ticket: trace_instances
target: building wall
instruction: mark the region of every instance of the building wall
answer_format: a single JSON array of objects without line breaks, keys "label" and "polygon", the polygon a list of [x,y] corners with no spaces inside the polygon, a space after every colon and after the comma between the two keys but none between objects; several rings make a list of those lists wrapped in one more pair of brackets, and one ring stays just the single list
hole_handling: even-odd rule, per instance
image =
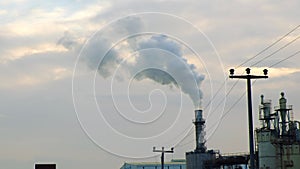
[{"label": "building wall", "polygon": [[283,145],[282,148],[282,163],[283,167],[281,168],[288,169],[299,169],[300,167],[300,145],[298,144],[293,144],[291,145]]},{"label": "building wall", "polygon": [[[161,163],[148,163],[144,162],[146,163],[124,163],[124,165],[119,169],[161,169]],[[184,163],[177,163],[175,164],[168,163],[164,164],[164,169],[186,169],[186,164]]]},{"label": "building wall", "polygon": [[259,169],[300,169],[300,145],[296,143],[288,144],[279,143],[280,141],[271,135],[271,131],[260,131],[258,132],[257,133],[258,153],[259,159]]},{"label": "building wall", "polygon": [[204,169],[204,161],[211,160],[213,160],[215,156],[214,154],[208,153],[191,152],[187,152],[189,153],[186,153],[186,168],[189,169]]},{"label": "building wall", "polygon": [[278,162],[276,158],[276,153],[277,155],[276,148],[271,142],[271,139],[275,139],[272,136],[270,131],[260,131],[258,132],[257,133],[258,152],[259,162],[259,169],[276,169],[277,164]]}]

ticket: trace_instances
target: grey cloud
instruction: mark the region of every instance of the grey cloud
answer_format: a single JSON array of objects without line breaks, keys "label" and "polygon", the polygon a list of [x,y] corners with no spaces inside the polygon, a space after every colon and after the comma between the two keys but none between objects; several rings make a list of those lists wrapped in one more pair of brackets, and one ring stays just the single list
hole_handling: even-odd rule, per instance
[{"label": "grey cloud", "polygon": [[64,32],[64,36],[60,38],[57,42],[57,45],[61,45],[70,50],[74,48],[78,45],[80,44],[78,42],[74,35],[73,36],[70,32],[66,31]]}]

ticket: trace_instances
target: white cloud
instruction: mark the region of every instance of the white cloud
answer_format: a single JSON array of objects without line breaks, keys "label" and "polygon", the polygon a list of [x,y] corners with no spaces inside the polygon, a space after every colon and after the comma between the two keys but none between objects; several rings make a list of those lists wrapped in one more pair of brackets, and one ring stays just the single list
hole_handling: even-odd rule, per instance
[{"label": "white cloud", "polygon": [[54,80],[58,80],[66,77],[71,75],[71,71],[65,68],[59,67],[57,68],[55,68],[52,70],[53,74],[53,78]]},{"label": "white cloud", "polygon": [[48,68],[44,68],[40,70],[37,72],[19,72],[18,74],[14,74],[14,76],[12,76],[5,74],[0,75],[1,79],[7,83],[2,83],[0,84],[0,88],[12,88],[10,89],[17,88],[30,87],[43,84],[68,77],[72,76],[72,70],[62,67],[52,67]]},{"label": "white cloud", "polygon": [[298,68],[266,68],[269,70],[269,74],[270,78],[275,78],[279,77],[286,76],[290,75],[294,73],[300,72],[300,69]]},{"label": "white cloud", "polygon": [[7,10],[0,10],[0,16],[3,15],[7,14]]},{"label": "white cloud", "polygon": [[7,63],[8,61],[12,61],[23,58],[23,57],[30,56],[36,54],[38,54],[52,52],[59,53],[66,52],[69,50],[64,47],[63,46],[49,43],[44,43],[46,44],[40,44],[35,46],[27,47],[20,47],[7,50],[9,51],[4,52],[5,54],[4,56],[0,58],[0,63]]},{"label": "white cloud", "polygon": [[28,1],[29,0],[11,0],[7,1],[0,1],[0,5],[5,5],[19,3],[24,3]]},{"label": "white cloud", "polygon": [[90,19],[93,17],[94,17],[105,11],[106,9],[110,7],[111,4],[107,3],[102,3],[100,4],[96,4],[90,5],[86,7],[81,10],[75,12],[66,18],[65,21],[74,21]]}]

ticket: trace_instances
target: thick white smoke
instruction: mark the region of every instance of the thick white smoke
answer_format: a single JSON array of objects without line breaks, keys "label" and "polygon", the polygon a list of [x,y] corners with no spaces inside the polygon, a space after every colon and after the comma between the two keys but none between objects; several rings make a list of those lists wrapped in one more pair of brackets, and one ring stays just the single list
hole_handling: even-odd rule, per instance
[{"label": "thick white smoke", "polygon": [[[153,36],[148,36],[126,43],[136,43],[128,45],[128,47],[134,46],[137,48],[129,50],[137,53],[134,55],[130,55],[131,58],[127,58],[120,53],[122,53],[113,48],[104,56],[99,65],[98,70],[99,74],[105,78],[111,76],[119,64],[121,64],[124,71],[132,77],[139,81],[146,79],[149,79],[163,85],[171,85],[179,88],[191,98],[195,107],[197,108],[201,107],[202,93],[199,88],[205,77],[197,72],[195,65],[189,64],[183,56],[182,48],[180,44],[164,35],[151,35]],[[91,57],[89,61],[94,61]],[[95,63],[96,62],[91,62],[88,64]]]},{"label": "thick white smoke", "polygon": [[145,67],[152,65],[163,68],[164,72],[160,70],[154,70],[150,69],[140,73],[139,75],[145,79],[150,79],[154,81],[163,85],[168,84],[172,84],[179,88],[191,98],[195,107],[199,108],[201,103],[202,97],[202,93],[199,88],[201,83],[204,79],[204,76],[197,73],[195,65],[189,64],[183,56],[182,48],[180,44],[164,35],[154,35],[149,38],[143,40],[138,43],[138,52],[147,49],[159,49],[163,51],[166,51],[172,54],[173,59],[170,59],[170,55],[169,57],[164,56],[164,53],[153,52],[153,54],[161,54],[157,56],[151,56],[152,52],[148,52],[143,56],[138,58],[136,63],[137,67],[141,67],[141,65]]},{"label": "thick white smoke", "polygon": [[[150,35],[148,34],[126,39],[121,44],[114,46],[113,42],[119,41],[120,37],[124,37],[128,35],[139,34],[143,28],[143,24],[140,18],[136,17],[131,17],[118,21],[112,26],[102,32],[95,35],[90,39],[83,54],[85,56],[84,60],[92,70],[97,69],[100,75],[105,78],[112,76],[115,71],[121,63],[124,73],[130,78],[134,77],[138,81],[148,79],[160,84],[165,85],[175,86],[180,89],[191,98],[196,109],[201,106],[202,94],[200,87],[201,83],[204,79],[204,76],[197,72],[195,64],[189,64],[183,53],[183,47],[176,41],[164,35]],[[75,48],[78,44],[75,38],[68,33],[64,33],[66,34],[57,42],[69,49]],[[118,80],[126,77],[119,77]]]}]

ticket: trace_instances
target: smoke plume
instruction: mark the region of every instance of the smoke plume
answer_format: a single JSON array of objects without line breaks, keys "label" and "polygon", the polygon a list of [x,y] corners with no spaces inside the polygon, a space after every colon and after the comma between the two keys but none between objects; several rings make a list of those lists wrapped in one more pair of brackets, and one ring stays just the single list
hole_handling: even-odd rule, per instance
[{"label": "smoke plume", "polygon": [[[111,42],[117,42],[120,38],[115,34],[119,33],[122,38],[127,34],[135,34],[140,33],[143,26],[141,22],[140,18],[129,18],[130,24],[125,19],[125,23],[119,22],[112,28],[93,37],[86,48],[84,55],[86,56],[85,60],[91,69],[97,69],[100,75],[105,78],[112,76],[115,71],[118,67],[122,67],[122,71],[130,78],[134,78],[138,81],[148,79],[160,84],[174,86],[178,88],[190,97],[196,109],[201,106],[202,94],[200,87],[201,83],[204,79],[204,75],[198,73],[194,64],[189,63],[183,53],[183,46],[178,42],[164,35],[152,34],[143,35],[132,38],[128,38],[116,46]],[[116,79],[123,79],[126,77],[120,77]]]}]

